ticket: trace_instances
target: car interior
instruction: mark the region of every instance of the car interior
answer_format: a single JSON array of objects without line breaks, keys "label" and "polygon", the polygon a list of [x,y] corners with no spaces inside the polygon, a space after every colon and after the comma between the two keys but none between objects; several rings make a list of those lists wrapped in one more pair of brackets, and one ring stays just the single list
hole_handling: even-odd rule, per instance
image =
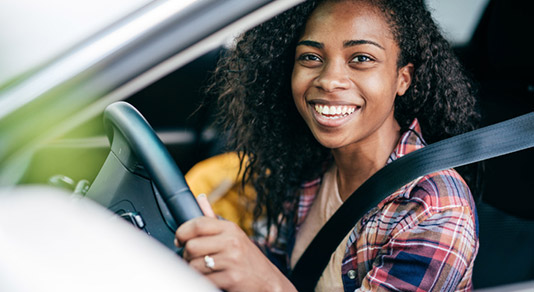
[{"label": "car interior", "polygon": [[[532,190],[534,186],[532,164],[534,160],[534,151],[530,149],[484,161],[481,179],[481,188],[478,194],[478,213],[480,224],[480,249],[475,264],[473,279],[475,287],[488,287],[534,279],[534,213],[530,206]],[[529,40],[534,21],[529,13],[534,7],[533,1],[508,1],[496,0],[489,3],[469,44],[465,47],[458,49],[458,54],[465,67],[472,75],[478,84],[481,119],[482,126],[489,125],[531,112],[534,108],[534,61],[530,55],[534,48],[534,43]]]},{"label": "car interior", "polygon": [[[478,165],[480,187],[474,195],[478,205],[480,248],[475,265],[473,279],[475,289],[534,280],[534,215],[531,197],[534,186],[533,176],[534,150],[526,150],[520,152],[488,160]],[[454,48],[465,67],[477,84],[482,126],[489,125],[530,112],[534,106],[534,60],[531,55],[534,50],[534,43],[530,39],[534,22],[530,14],[534,7],[534,2],[519,0],[491,0],[487,6],[472,38],[466,45]],[[212,126],[214,112],[205,93],[205,87],[220,55],[227,49],[221,46],[200,57],[133,95],[126,100],[139,110],[156,131],[182,172],[186,173],[195,163],[224,152],[224,136]],[[37,151],[21,182],[25,184],[50,184],[74,191],[80,181],[94,182],[109,153],[109,145],[102,122],[104,116],[100,115]]]}]

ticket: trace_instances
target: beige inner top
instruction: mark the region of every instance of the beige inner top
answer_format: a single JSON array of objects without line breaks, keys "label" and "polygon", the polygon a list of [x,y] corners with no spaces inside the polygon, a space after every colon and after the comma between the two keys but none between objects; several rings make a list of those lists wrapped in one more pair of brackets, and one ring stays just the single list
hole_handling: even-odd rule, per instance
[{"label": "beige inner top", "polygon": [[[296,263],[319,230],[343,203],[338,190],[337,181],[337,168],[334,164],[324,175],[317,197],[310,209],[296,236],[296,240],[290,261],[291,266],[293,269]],[[331,257],[330,261],[322,275],[316,287],[315,291],[343,291],[343,287],[341,275],[341,262],[345,253],[345,247],[349,237],[349,233],[338,247]]]}]

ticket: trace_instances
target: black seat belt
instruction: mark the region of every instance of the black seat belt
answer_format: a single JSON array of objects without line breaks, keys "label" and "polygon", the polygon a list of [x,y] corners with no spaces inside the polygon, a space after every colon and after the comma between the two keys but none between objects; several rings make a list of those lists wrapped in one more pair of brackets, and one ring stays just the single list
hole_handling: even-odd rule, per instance
[{"label": "black seat belt", "polygon": [[534,112],[525,115],[440,141],[408,154],[390,163],[373,175],[352,194],[324,225],[309,245],[293,269],[290,278],[298,291],[313,291],[319,279],[327,265],[333,253],[344,238],[367,212],[378,205],[382,200],[405,185],[419,177],[435,172],[465,165],[529,148],[534,146]]}]

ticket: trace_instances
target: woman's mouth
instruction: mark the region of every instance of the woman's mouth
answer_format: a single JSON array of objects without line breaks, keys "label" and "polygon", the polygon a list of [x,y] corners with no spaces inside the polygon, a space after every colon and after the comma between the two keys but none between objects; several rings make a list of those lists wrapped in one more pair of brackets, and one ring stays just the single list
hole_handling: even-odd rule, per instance
[{"label": "woman's mouth", "polygon": [[323,103],[319,103],[315,101],[309,103],[311,113],[314,118],[315,122],[319,125],[326,128],[335,128],[339,127],[343,125],[353,118],[357,112],[361,109],[361,106],[352,104],[347,104],[335,105]]},{"label": "woman's mouth", "polygon": [[359,107],[360,106],[350,105],[332,105],[314,104],[313,107],[316,113],[321,116],[328,119],[340,119],[348,116],[355,112]]}]

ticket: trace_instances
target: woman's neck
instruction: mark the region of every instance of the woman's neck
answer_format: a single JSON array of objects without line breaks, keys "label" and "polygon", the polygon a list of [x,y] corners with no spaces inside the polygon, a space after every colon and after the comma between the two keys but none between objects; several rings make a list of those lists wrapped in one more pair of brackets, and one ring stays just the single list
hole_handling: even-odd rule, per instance
[{"label": "woman's neck", "polygon": [[381,128],[363,141],[346,146],[342,148],[332,150],[333,156],[338,169],[337,178],[338,189],[342,200],[344,201],[360,186],[370,177],[385,165],[390,155],[398,143],[400,136],[400,126],[396,122]]}]

